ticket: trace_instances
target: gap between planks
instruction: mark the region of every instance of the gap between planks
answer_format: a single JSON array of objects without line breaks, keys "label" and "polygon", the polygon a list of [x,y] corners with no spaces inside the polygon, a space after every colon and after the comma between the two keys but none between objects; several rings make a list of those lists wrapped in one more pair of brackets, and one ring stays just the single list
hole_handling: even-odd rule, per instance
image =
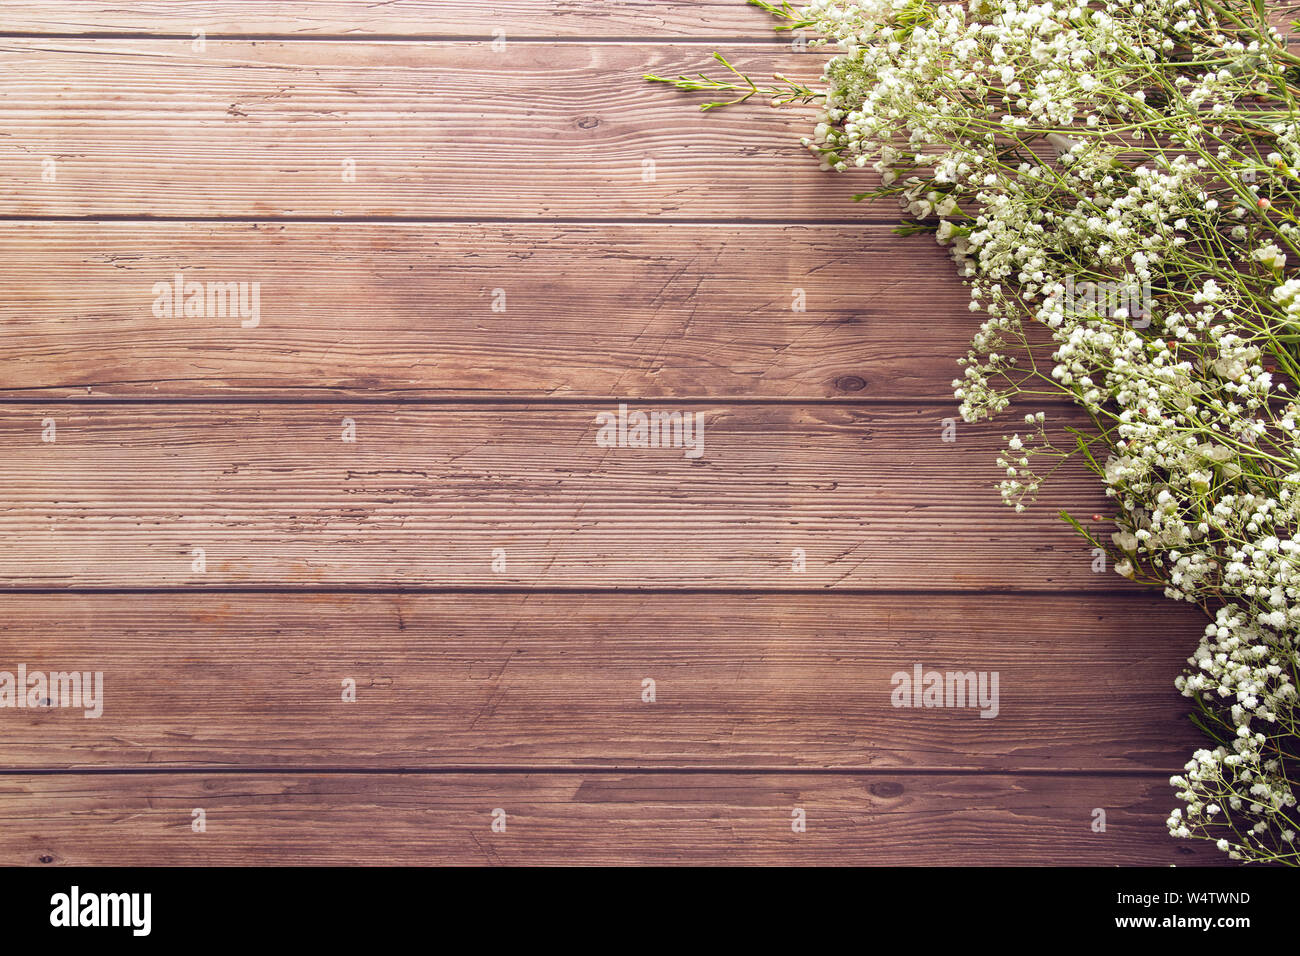
[{"label": "gap between planks", "polygon": [[[766,44],[789,48],[789,40],[781,36],[744,35],[705,37],[659,37],[643,35],[584,37],[540,35],[507,36],[508,43],[547,44],[577,44],[591,46],[606,44],[652,44],[666,46]],[[483,34],[403,34],[325,35],[206,33],[203,39],[213,42],[295,42],[372,43],[439,43],[490,42],[492,36]],[[192,34],[152,32],[96,31],[76,32],[0,31],[0,39],[29,39],[179,41],[189,43],[195,39]]]},{"label": "gap between planks", "polygon": [[236,767],[178,766],[155,767],[137,766],[0,769],[0,777],[31,777],[196,776],[413,776],[434,777],[455,775],[486,776],[514,774],[567,776],[591,774],[615,774],[633,776],[687,776],[700,775],[723,776],[756,775],[855,777],[874,777],[1071,778],[1162,779],[1183,769],[1028,769],[1022,770],[922,768],[857,768],[729,765],[676,767],[664,766],[650,767],[612,763],[584,765],[451,765],[438,768],[365,766],[349,767],[240,766]]}]

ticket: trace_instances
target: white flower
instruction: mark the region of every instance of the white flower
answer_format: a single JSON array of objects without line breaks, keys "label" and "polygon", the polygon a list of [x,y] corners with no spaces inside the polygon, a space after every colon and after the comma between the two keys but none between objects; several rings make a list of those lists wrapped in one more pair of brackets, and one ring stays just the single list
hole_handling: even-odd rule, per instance
[{"label": "white flower", "polygon": [[1280,270],[1284,268],[1287,257],[1275,243],[1268,243],[1254,250],[1251,257],[1274,270]]}]

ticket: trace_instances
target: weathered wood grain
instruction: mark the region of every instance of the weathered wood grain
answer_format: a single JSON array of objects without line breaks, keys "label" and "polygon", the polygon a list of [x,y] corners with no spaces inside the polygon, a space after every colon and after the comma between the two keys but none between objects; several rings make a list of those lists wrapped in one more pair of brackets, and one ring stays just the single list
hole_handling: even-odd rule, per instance
[{"label": "weathered wood grain", "polygon": [[[1172,684],[1205,620],[1199,611],[1152,596],[1033,596],[873,595],[599,594],[293,595],[188,593],[133,595],[9,595],[0,600],[0,670],[102,672],[105,687],[102,716],[86,720],[83,708],[4,709],[0,762],[6,769],[109,767],[433,768],[523,766],[1178,771],[1199,739]],[[893,675],[920,662],[925,670],[998,672],[997,710],[894,708]],[[357,703],[342,702],[344,679],[356,681]],[[644,680],[654,680],[654,702],[644,700]]]},{"label": "weathered wood grain", "polygon": [[[798,140],[812,129],[810,108],[772,110],[761,104],[704,115],[696,108],[702,99],[641,78],[721,68],[706,45],[519,43],[498,54],[486,42],[212,42],[199,54],[186,41],[9,39],[0,46],[0,214],[22,216],[308,217],[601,218],[855,219],[868,213],[849,199],[873,182],[873,173],[826,174]],[[720,50],[761,79],[776,71],[812,80],[826,57],[758,44],[726,44]],[[355,162],[355,182],[344,182],[346,161]],[[54,182],[41,178],[54,160]]]},{"label": "weathered wood grain", "polygon": [[[672,863],[677,864],[917,865],[996,864],[1184,865],[1222,862],[1215,849],[1168,838],[1163,821],[1174,801],[1167,781],[1136,776],[1024,776],[538,773],[453,775],[162,774],[0,776],[0,863],[33,865],[576,864]],[[1091,831],[1095,808],[1106,809],[1106,832]],[[206,833],[192,831],[192,810],[206,811]],[[805,810],[807,832],[792,832],[793,810]],[[505,811],[506,832],[491,831],[494,809]]]},{"label": "weathered wood grain", "polygon": [[[0,407],[0,536],[0,581],[6,586],[195,586],[642,587],[1031,589],[1114,587],[1119,576],[1093,573],[1089,546],[1055,516],[1065,503],[1085,520],[1108,512],[1099,482],[1079,469],[1062,469],[1040,505],[1020,516],[1001,503],[994,488],[1000,427],[957,425],[953,443],[942,440],[947,406],[643,406],[647,412],[699,412],[705,424],[701,458],[682,448],[597,447],[598,416],[614,406],[182,406],[145,404],[111,406],[43,405]],[[192,571],[192,549],[206,551],[206,572]],[[346,418],[356,425],[356,443],[343,442]],[[795,548],[804,550],[807,570],[795,572]],[[493,573],[495,549],[503,549],[505,569]],[[58,440],[43,443],[51,420]]]},{"label": "weathered wood grain", "polygon": [[[943,250],[927,237],[897,238],[884,226],[202,223],[14,222],[0,233],[0,398],[138,396],[154,398],[370,396],[576,398],[679,396],[802,399],[915,398],[945,401],[976,323],[966,307],[967,296]],[[172,283],[179,272],[187,283],[259,283],[260,322],[246,330],[237,316],[154,315],[154,283]]]},{"label": "weathered wood grain", "polygon": [[434,0],[400,0],[384,3],[364,3],[359,0],[312,0],[308,2],[248,2],[244,0],[167,0],[163,2],[95,2],[91,0],[59,0],[55,3],[8,0],[0,7],[0,33],[70,34],[116,32],[177,34],[188,37],[198,28],[210,35],[282,35],[294,37],[339,36],[361,39],[372,36],[489,37],[497,30],[505,30],[507,40],[528,36],[586,38],[633,37],[697,40],[713,36],[759,38],[771,37],[776,19],[740,0],[499,0],[490,4]]}]

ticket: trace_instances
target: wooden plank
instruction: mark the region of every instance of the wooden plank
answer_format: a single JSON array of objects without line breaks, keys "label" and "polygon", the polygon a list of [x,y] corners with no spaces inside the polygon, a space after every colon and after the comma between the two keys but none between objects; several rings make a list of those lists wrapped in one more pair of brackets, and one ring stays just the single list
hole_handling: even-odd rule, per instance
[{"label": "wooden plank", "polygon": [[[866,213],[849,199],[877,178],[870,172],[826,174],[798,140],[812,128],[812,109],[773,110],[761,105],[709,114],[698,112],[701,99],[641,78],[720,68],[707,45],[534,43],[513,45],[497,54],[487,42],[212,42],[199,54],[184,40],[7,39],[0,49],[0,214],[14,216],[318,217],[504,218],[854,219]],[[763,78],[778,70],[809,81],[819,75],[825,55],[753,43],[720,47],[737,65]],[[351,160],[356,181],[344,181]]]},{"label": "wooden plank", "polygon": [[[899,238],[883,226],[436,224],[19,222],[0,227],[0,397],[52,396],[245,397],[606,397],[914,398],[946,401],[975,327],[964,290],[942,249],[928,237]],[[175,283],[178,272],[184,283],[258,283],[259,325],[246,329],[234,314],[200,318],[155,308],[155,283]]]},{"label": "wooden plank", "polygon": [[0,33],[157,33],[189,36],[198,28],[210,35],[346,36],[361,39],[373,36],[487,37],[502,29],[508,39],[527,36],[597,39],[604,37],[705,38],[712,36],[764,38],[772,34],[776,19],[740,0],[570,0],[498,0],[492,3],[452,3],[447,0],[400,0],[384,3],[362,3],[357,0],[311,0],[307,2],[248,2],[244,0],[168,0],[164,2],[96,2],[92,0],[61,0],[57,3],[7,0],[0,9]]},{"label": "wooden plank", "polygon": [[[105,3],[100,0],[6,0],[0,8],[0,35],[30,33],[61,35],[116,33],[192,36],[198,28],[210,36],[366,37],[485,37],[503,29],[508,39],[524,37],[562,37],[593,40],[610,37],[685,39],[769,37],[777,20],[741,0],[534,0],[496,0],[493,4],[454,3],[449,0],[391,0],[382,4],[354,0],[258,0],[160,0]],[[1292,18],[1291,5],[1268,0],[1271,21],[1285,31]]]},{"label": "wooden plank", "polygon": [[[959,596],[732,594],[589,594],[296,595],[294,594],[9,595],[0,600],[0,671],[102,673],[101,716],[86,720],[84,707],[5,709],[1,764],[8,770],[95,767],[446,769],[462,767],[759,768],[1177,771],[1200,741],[1172,684],[1205,620],[1198,610],[1154,596]],[[920,708],[893,706],[894,674],[922,671],[998,673],[996,707]],[[357,685],[356,704],[343,703],[342,681]],[[645,701],[644,680],[653,680],[654,701]]]},{"label": "wooden plank", "polygon": [[[697,864],[894,865],[1161,865],[1223,862],[1214,848],[1168,838],[1163,821],[1175,801],[1167,781],[1143,777],[1049,776],[650,774],[256,775],[142,775],[0,776],[0,864],[141,865]],[[193,809],[206,811],[206,833],[192,831]],[[1106,832],[1092,832],[1093,811],[1106,810]],[[792,832],[792,813],[805,810],[807,832]],[[492,831],[493,810],[505,811],[505,832]]]},{"label": "wooden plank", "polygon": [[[1109,512],[1098,481],[1078,468],[1061,470],[1040,505],[1020,516],[1001,503],[993,486],[1002,425],[957,426],[951,443],[942,439],[952,408],[920,406],[633,406],[629,412],[685,413],[704,423],[702,447],[600,447],[602,430],[615,443],[615,406],[265,406],[81,405],[0,408],[0,536],[0,582],[9,587],[280,585],[290,587],[626,587],[1031,589],[1114,587],[1117,575],[1093,573],[1089,548],[1055,514],[1065,504],[1084,519]],[[194,548],[205,551],[205,572],[192,571]],[[347,419],[356,427],[356,442],[346,443]]]}]

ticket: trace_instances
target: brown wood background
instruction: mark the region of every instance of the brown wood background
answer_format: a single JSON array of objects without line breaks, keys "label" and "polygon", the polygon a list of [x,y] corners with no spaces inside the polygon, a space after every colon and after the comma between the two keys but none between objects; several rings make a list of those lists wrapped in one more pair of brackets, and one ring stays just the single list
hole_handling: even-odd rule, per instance
[{"label": "brown wood background", "polygon": [[[799,146],[809,114],[755,108],[701,115],[694,100],[639,77],[711,68],[714,48],[758,74],[818,75],[824,54],[796,51],[742,0],[427,2],[4,2],[0,26],[0,669],[104,671],[104,716],[61,709],[0,710],[0,863],[1023,863],[1154,864],[1219,862],[1215,854],[1166,837],[1170,776],[1198,742],[1172,683],[1202,624],[1196,613],[1092,570],[1089,549],[1054,517],[1063,504],[1086,518],[1106,507],[1095,481],[1068,470],[1026,516],[1010,513],[993,490],[1002,425],[958,426],[956,442],[941,441],[956,363],[974,326],[962,287],[933,241],[891,236],[894,209],[850,204],[871,175],[825,175]],[[594,416],[618,406],[706,413],[705,454],[597,447]],[[1001,711],[892,709],[890,674],[925,667],[1000,672]],[[154,316],[152,286],[180,272],[189,280],[260,282],[262,321]],[[339,699],[344,678],[358,683],[357,703]],[[191,831],[193,809],[206,810],[207,832]]]}]

